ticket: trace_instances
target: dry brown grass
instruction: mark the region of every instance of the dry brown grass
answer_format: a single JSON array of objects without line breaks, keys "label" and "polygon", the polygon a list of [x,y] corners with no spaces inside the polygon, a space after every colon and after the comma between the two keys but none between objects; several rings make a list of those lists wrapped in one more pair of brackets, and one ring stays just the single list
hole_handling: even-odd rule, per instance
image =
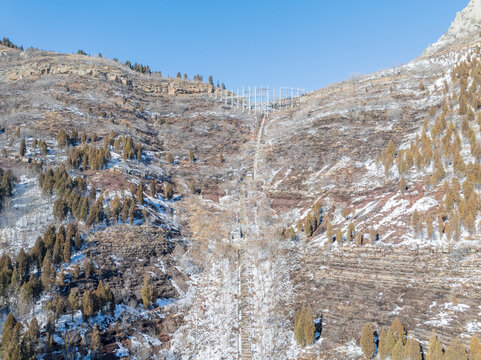
[{"label": "dry brown grass", "polygon": [[230,240],[230,231],[228,227],[234,217],[230,212],[212,205],[209,205],[204,202],[200,202],[194,198],[187,198],[185,205],[188,215],[188,225],[192,238],[191,254],[194,259],[202,264],[206,264],[211,255],[218,256],[226,256],[230,257],[237,252]]}]

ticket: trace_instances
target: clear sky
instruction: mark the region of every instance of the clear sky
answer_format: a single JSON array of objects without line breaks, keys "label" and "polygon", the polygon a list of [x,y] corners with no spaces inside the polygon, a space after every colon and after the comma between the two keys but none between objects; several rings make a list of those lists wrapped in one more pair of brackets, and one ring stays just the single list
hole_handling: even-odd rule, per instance
[{"label": "clear sky", "polygon": [[148,1],[72,0],[2,0],[0,15],[0,37],[8,37],[16,44],[63,52],[76,52],[79,48],[96,55],[99,51],[106,57],[142,63],[167,75],[174,75],[179,71],[191,76],[199,72],[206,79],[211,74],[230,88],[259,85],[298,87],[313,90],[358,74],[364,74],[408,62],[422,53],[423,49],[438,39],[448,28],[455,15],[467,5],[469,0],[274,0],[152,0]]}]

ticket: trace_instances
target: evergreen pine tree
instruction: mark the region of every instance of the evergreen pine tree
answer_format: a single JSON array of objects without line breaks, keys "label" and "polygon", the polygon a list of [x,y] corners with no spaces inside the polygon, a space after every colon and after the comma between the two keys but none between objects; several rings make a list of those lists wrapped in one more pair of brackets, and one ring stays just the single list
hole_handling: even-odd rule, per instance
[{"label": "evergreen pine tree", "polygon": [[443,359],[443,349],[441,344],[437,338],[437,337],[433,330],[429,339],[428,347],[425,360],[436,360]]},{"label": "evergreen pine tree", "polygon": [[294,336],[296,340],[297,343],[301,346],[303,346],[305,342],[304,339],[303,323],[304,319],[304,308],[301,309],[303,310],[297,310],[295,314],[294,329]]},{"label": "evergreen pine tree", "polygon": [[361,334],[360,343],[362,351],[364,355],[367,359],[371,359],[374,355],[375,351],[374,327],[369,323],[364,326],[364,327]]},{"label": "evergreen pine tree", "polygon": [[475,333],[471,338],[470,343],[470,359],[477,359],[475,358],[481,356],[481,343],[479,339]]},{"label": "evergreen pine tree", "polygon": [[399,338],[394,346],[392,350],[391,359],[392,360],[404,360],[404,349],[405,347],[403,342],[401,338]]},{"label": "evergreen pine tree", "polygon": [[27,331],[31,340],[36,341],[38,341],[40,338],[40,328],[36,317],[33,317],[32,320],[31,320]]},{"label": "evergreen pine tree", "polygon": [[90,349],[92,353],[94,359],[98,359],[101,358],[102,346],[100,335],[96,324],[94,327],[91,338],[90,345]]},{"label": "evergreen pine tree", "polygon": [[456,338],[454,338],[448,348],[446,349],[445,354],[443,359],[446,360],[468,360],[464,345],[462,343],[458,335]]},{"label": "evergreen pine tree", "polygon": [[338,228],[337,232],[336,233],[336,241],[339,246],[342,246],[343,238],[343,234],[341,228]]},{"label": "evergreen pine tree", "polygon": [[434,231],[433,224],[433,220],[431,216],[431,215],[428,214],[426,218],[426,231],[428,240],[431,240],[433,236]]},{"label": "evergreen pine tree", "polygon": [[61,245],[59,240],[57,239],[54,245],[52,256],[52,260],[55,264],[59,264],[62,258],[62,250]]},{"label": "evergreen pine tree", "polygon": [[59,274],[58,280],[58,284],[60,287],[64,287],[65,285],[65,276],[63,271],[62,270]]},{"label": "evergreen pine tree", "polygon": [[83,295],[81,303],[82,307],[82,313],[85,319],[87,319],[95,313],[95,307],[93,295],[91,291],[90,290],[86,290]]},{"label": "evergreen pine tree", "polygon": [[80,276],[80,266],[78,262],[74,267],[73,274],[74,279],[78,279]]},{"label": "evergreen pine tree", "polygon": [[129,214],[130,224],[134,224],[133,223],[135,219],[135,203],[133,201],[130,203]]},{"label": "evergreen pine tree", "polygon": [[384,360],[389,356],[389,352],[387,338],[388,331],[383,327],[379,335],[378,352],[380,360]]},{"label": "evergreen pine tree", "polygon": [[353,223],[349,223],[346,236],[346,241],[349,242],[353,241],[354,240],[355,232],[355,227]]},{"label": "evergreen pine tree", "polygon": [[173,193],[173,188],[171,183],[166,183],[164,187],[164,197],[169,200],[172,199]]},{"label": "evergreen pine tree", "polygon": [[150,193],[151,197],[155,197],[156,191],[155,192],[156,187],[155,184],[155,180],[152,180],[150,183]]},{"label": "evergreen pine tree", "polygon": [[419,226],[420,216],[417,210],[414,210],[413,215],[412,213],[411,221],[413,228],[417,235],[418,233],[419,235]]},{"label": "evergreen pine tree", "polygon": [[14,337],[15,335],[14,329],[17,324],[17,321],[13,314],[14,313],[9,313],[4,323],[3,329],[1,337],[1,353],[6,354],[8,349],[8,346]]},{"label": "evergreen pine tree", "polygon": [[143,304],[145,309],[148,309],[152,303],[154,299],[154,288],[152,284],[151,279],[149,274],[144,275],[143,285],[141,291],[141,296]]},{"label": "evergreen pine tree", "polygon": [[327,225],[326,233],[327,241],[328,239],[328,244],[331,244],[334,236],[334,232],[332,223],[329,221]]},{"label": "evergreen pine tree", "polygon": [[392,323],[390,328],[395,336],[401,339],[403,344],[404,345],[406,341],[406,332],[404,327],[402,323],[399,318],[400,317],[396,317]]},{"label": "evergreen pine tree", "polygon": [[312,214],[308,213],[305,219],[304,224],[304,231],[307,237],[309,237],[311,236],[313,232],[311,215]]},{"label": "evergreen pine tree", "polygon": [[140,182],[137,189],[137,203],[138,201],[139,205],[143,205],[143,194],[144,190],[143,188],[143,184],[144,183]]},{"label": "evergreen pine tree", "polygon": [[421,349],[419,342],[415,339],[411,337],[410,336],[407,340],[404,353],[404,360],[423,360]]},{"label": "evergreen pine tree", "polygon": [[51,258],[51,253],[52,252],[48,251],[44,259],[42,267],[42,272],[40,277],[43,288],[47,289],[52,283],[55,283],[56,275],[56,271],[52,263]]},{"label": "evergreen pine tree", "polygon": [[406,190],[407,184],[404,176],[403,174],[400,180],[400,189],[402,194],[404,194]]},{"label": "evergreen pine tree", "polygon": [[79,347],[79,351],[80,355],[85,356],[87,355],[87,348],[86,341],[84,336],[82,336]]},{"label": "evergreen pine tree", "polygon": [[67,301],[68,308],[69,308],[71,312],[72,320],[73,322],[74,315],[79,309],[79,302],[78,289],[76,288],[74,288],[70,290],[70,292]]},{"label": "evergreen pine tree", "polygon": [[19,326],[16,326],[14,330],[15,334],[8,345],[7,353],[6,354],[4,360],[23,360],[22,357],[22,351],[20,341],[19,324],[16,324]]},{"label": "evergreen pine tree", "polygon": [[306,345],[310,345],[314,343],[315,337],[315,327],[314,320],[312,312],[310,305],[306,308],[306,310],[304,316],[304,338],[306,342]]},{"label": "evergreen pine tree", "polygon": [[356,233],[355,237],[355,241],[356,245],[360,246],[363,245],[363,235],[359,232],[357,233]]},{"label": "evergreen pine tree", "polygon": [[63,259],[66,264],[69,264],[71,259],[71,241],[69,238],[64,245],[63,254]]},{"label": "evergreen pine tree", "polygon": [[26,152],[26,148],[25,139],[22,139],[20,145],[19,152],[20,156],[24,156]]},{"label": "evergreen pine tree", "polygon": [[86,278],[90,278],[93,273],[94,269],[93,263],[90,254],[88,258],[87,255],[84,260],[84,268],[85,276]]},{"label": "evergreen pine tree", "polygon": [[82,196],[80,204],[79,220],[84,221],[87,219],[88,211],[88,203],[87,198]]}]

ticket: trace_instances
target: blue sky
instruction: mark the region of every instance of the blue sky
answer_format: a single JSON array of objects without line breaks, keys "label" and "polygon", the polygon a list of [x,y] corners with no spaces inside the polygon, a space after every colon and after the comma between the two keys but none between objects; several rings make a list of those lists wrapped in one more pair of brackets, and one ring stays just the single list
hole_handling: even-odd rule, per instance
[{"label": "blue sky", "polygon": [[101,1],[81,0],[3,0],[0,15],[0,37],[6,36],[18,44],[63,52],[76,52],[79,48],[96,55],[99,51],[106,57],[148,64],[152,69],[161,70],[164,75],[174,75],[179,71],[191,76],[199,72],[206,79],[211,74],[230,88],[259,85],[298,87],[313,90],[350,77],[355,74],[363,74],[405,63],[419,55],[428,44],[436,41],[448,28],[455,15],[467,5],[470,0],[405,0],[401,1],[379,0],[246,0],[240,1],[214,0]]}]

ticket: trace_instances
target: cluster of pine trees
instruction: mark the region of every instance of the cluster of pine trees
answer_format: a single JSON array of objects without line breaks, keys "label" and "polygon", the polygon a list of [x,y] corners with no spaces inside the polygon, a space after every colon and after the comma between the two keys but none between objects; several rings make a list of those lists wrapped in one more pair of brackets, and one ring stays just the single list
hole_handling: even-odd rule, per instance
[{"label": "cluster of pine trees", "polygon": [[[90,317],[96,315],[100,311],[108,314],[113,315],[115,308],[115,299],[113,293],[108,284],[104,286],[102,280],[100,280],[97,287],[95,291],[86,290],[83,294],[80,303],[80,307],[83,315],[86,320]],[[70,293],[69,297],[69,301],[71,309],[79,307],[78,298],[75,293]]]},{"label": "cluster of pine trees", "polygon": [[193,80],[195,81],[202,82],[203,80],[203,76],[199,74],[195,74],[197,75],[194,75]]},{"label": "cluster of pine trees", "polygon": [[301,346],[305,346],[313,344],[315,339],[315,326],[312,311],[310,306],[303,306],[302,309],[297,311],[295,315],[294,324],[294,336],[297,342]]},{"label": "cluster of pine trees", "polygon": [[297,226],[297,231],[304,231],[307,237],[312,236],[315,231],[321,226],[322,220],[322,211],[320,202],[316,202],[313,207],[311,211],[309,211],[305,218],[298,221]]},{"label": "cluster of pine trees", "polygon": [[[34,316],[25,332],[21,323],[17,321],[13,313],[9,314],[4,324],[1,340],[0,353],[1,359],[16,360],[28,360],[35,359],[38,354],[46,353],[50,355],[54,352],[53,339],[56,329],[56,323],[59,316],[69,313],[73,316],[79,309],[86,320],[100,311],[112,315],[115,308],[115,300],[111,289],[100,280],[95,291],[86,290],[80,298],[78,288],[71,288],[67,299],[57,294],[45,307],[48,312],[48,319],[46,327],[45,341],[42,341],[40,328],[37,320]],[[90,349],[90,358],[97,359],[101,358],[102,344],[99,331],[96,325],[91,333],[88,346],[84,335],[79,344],[72,344],[68,328],[62,335],[64,343],[63,354],[66,358],[71,358],[67,355],[79,355],[86,356]]]},{"label": "cluster of pine trees", "polygon": [[[118,223],[120,219],[124,224],[130,221],[131,225],[138,214],[136,214],[135,200],[130,196],[126,196],[121,198],[116,194],[113,199],[109,205],[110,211],[110,220],[114,223]],[[137,192],[137,199],[143,201],[143,187],[139,186]],[[142,194],[139,193],[142,192]]]},{"label": "cluster of pine trees", "polygon": [[41,151],[42,155],[46,156],[48,152],[48,149],[47,144],[44,140],[35,138],[34,139],[32,143],[32,146],[34,150],[34,154],[35,153],[37,148],[39,148]]},{"label": "cluster of pine trees", "polygon": [[[335,232],[331,219],[329,215],[323,216],[324,211],[321,207],[320,202],[316,202],[311,211],[307,214],[305,218],[301,219],[297,222],[297,231],[304,231],[307,238],[311,237],[318,229],[322,229],[319,231],[325,231],[329,246],[334,241],[340,246],[342,246],[344,242],[349,243],[354,243],[357,245],[363,245],[369,243],[369,241],[361,231],[357,231],[354,222],[348,223],[346,231],[344,233],[342,224],[339,225]],[[286,230],[283,230],[282,235],[292,240],[296,239],[296,235],[294,230],[292,227]],[[378,233],[373,227],[369,232],[369,240],[372,245],[378,238]],[[343,215],[346,219],[349,219],[349,213],[343,213]]]},{"label": "cluster of pine trees", "polygon": [[64,129],[62,129],[58,132],[57,137],[57,143],[59,148],[71,146],[73,146],[77,144],[79,140],[79,135],[77,131],[73,129],[69,135]]},{"label": "cluster of pine trees", "polygon": [[7,360],[28,360],[35,359],[35,354],[39,347],[41,347],[42,343],[40,336],[40,328],[37,320],[34,316],[27,329],[24,330],[22,324],[18,322],[11,312],[7,317],[4,324],[1,338],[0,355],[1,358]]},{"label": "cluster of pine trees", "polygon": [[134,144],[132,137],[126,136],[120,136],[114,140],[113,145],[113,149],[117,152],[122,151],[122,157],[124,160],[136,158],[140,163],[143,150],[141,143]]},{"label": "cluster of pine trees", "polygon": [[[396,164],[400,179],[400,187],[403,193],[407,185],[406,177],[410,171],[426,171],[424,185],[427,190],[437,188],[440,184],[443,195],[443,202],[436,211],[425,214],[414,213],[412,217],[412,225],[417,235],[432,238],[438,231],[440,239],[444,234],[447,240],[459,240],[463,229],[474,235],[481,227],[481,223],[476,225],[476,218],[481,209],[481,200],[475,189],[481,186],[481,144],[477,139],[477,135],[481,130],[481,113],[476,114],[481,106],[481,62],[475,57],[469,58],[456,66],[451,75],[455,87],[459,89],[459,94],[448,94],[449,88],[446,81],[444,87],[444,101],[439,109],[432,107],[424,122],[421,136],[416,137],[407,149],[401,149],[396,152],[394,142],[390,141],[378,160],[383,163],[386,175],[390,173],[392,166]],[[473,160],[466,162],[462,155],[463,146],[465,150],[467,145]],[[449,171],[450,176],[452,168],[452,179],[446,179]]]},{"label": "cluster of pine trees", "polygon": [[389,328],[382,328],[377,339],[378,334],[371,323],[366,324],[363,329],[361,334],[360,341],[361,348],[365,358],[370,359],[377,355],[382,360],[386,359],[397,360],[469,360],[476,360],[481,359],[481,343],[476,335],[473,335],[470,341],[469,352],[469,357],[467,352],[459,337],[454,338],[448,347],[445,350],[434,332],[431,334],[427,348],[424,349],[419,342],[413,336],[407,336],[407,333],[401,321],[396,317]]},{"label": "cluster of pine trees", "polygon": [[107,165],[111,158],[111,155],[109,149],[105,147],[99,148],[85,144],[80,147],[73,147],[70,151],[67,162],[72,168],[79,169],[83,171],[90,169],[95,170],[101,170]]},{"label": "cluster of pine trees", "polygon": [[61,220],[71,214],[79,221],[85,221],[89,213],[89,204],[85,192],[87,188],[86,182],[79,176],[74,179],[68,174],[64,166],[62,165],[55,170],[49,169],[44,173],[40,173],[39,178],[39,185],[42,189],[44,193],[51,193],[55,190],[57,194],[57,199],[54,204],[54,215]]},{"label": "cluster of pine trees", "polygon": [[[44,308],[47,312],[48,321],[46,327],[45,340],[41,342],[39,325],[35,317],[25,331],[11,312],[8,316],[3,329],[0,347],[0,358],[5,359],[34,359],[36,354],[45,353],[51,354],[54,350],[53,342],[57,321],[60,316],[68,314],[74,315],[80,309],[85,320],[99,312],[113,315],[115,308],[115,297],[110,287],[99,280],[94,291],[87,289],[81,293],[75,283],[83,275],[86,279],[91,278],[95,271],[95,267],[90,256],[85,256],[82,273],[78,262],[72,273],[67,275],[63,270],[63,264],[69,264],[72,250],[79,250],[82,245],[82,238],[76,224],[70,222],[66,228],[62,225],[57,229],[52,225],[48,227],[42,237],[38,238],[31,252],[27,253],[21,249],[14,264],[7,254],[3,254],[0,260],[0,295],[2,303],[19,313],[28,313],[44,290],[54,295]],[[101,341],[98,329],[94,328],[88,346],[86,339],[82,338],[80,345],[71,343],[68,328],[62,336],[65,344],[64,355],[81,352],[85,356],[90,348],[92,358],[98,358],[101,350]]]},{"label": "cluster of pine trees", "polygon": [[[0,259],[0,297],[3,304],[9,304],[16,307],[17,311],[25,313],[32,307],[34,302],[41,294],[43,290],[51,288],[56,285],[57,271],[61,264],[70,262],[72,251],[78,249],[82,246],[82,239],[76,224],[70,223],[66,229],[62,224],[56,232],[55,226],[49,226],[42,237],[38,237],[31,251],[26,253],[22,248],[17,256],[15,263],[13,263],[10,257],[4,253]],[[12,305],[12,299],[16,300]]]},{"label": "cluster of pine trees", "polygon": [[150,67],[148,65],[146,66],[142,64],[134,63],[133,65],[128,59],[125,63],[125,65],[129,67],[130,69],[143,74],[147,74],[150,75],[151,73]]},{"label": "cluster of pine trees", "polygon": [[10,48],[22,50],[23,52],[23,46],[18,46],[16,45],[7,38],[5,37],[4,36],[0,43],[2,45]]}]

